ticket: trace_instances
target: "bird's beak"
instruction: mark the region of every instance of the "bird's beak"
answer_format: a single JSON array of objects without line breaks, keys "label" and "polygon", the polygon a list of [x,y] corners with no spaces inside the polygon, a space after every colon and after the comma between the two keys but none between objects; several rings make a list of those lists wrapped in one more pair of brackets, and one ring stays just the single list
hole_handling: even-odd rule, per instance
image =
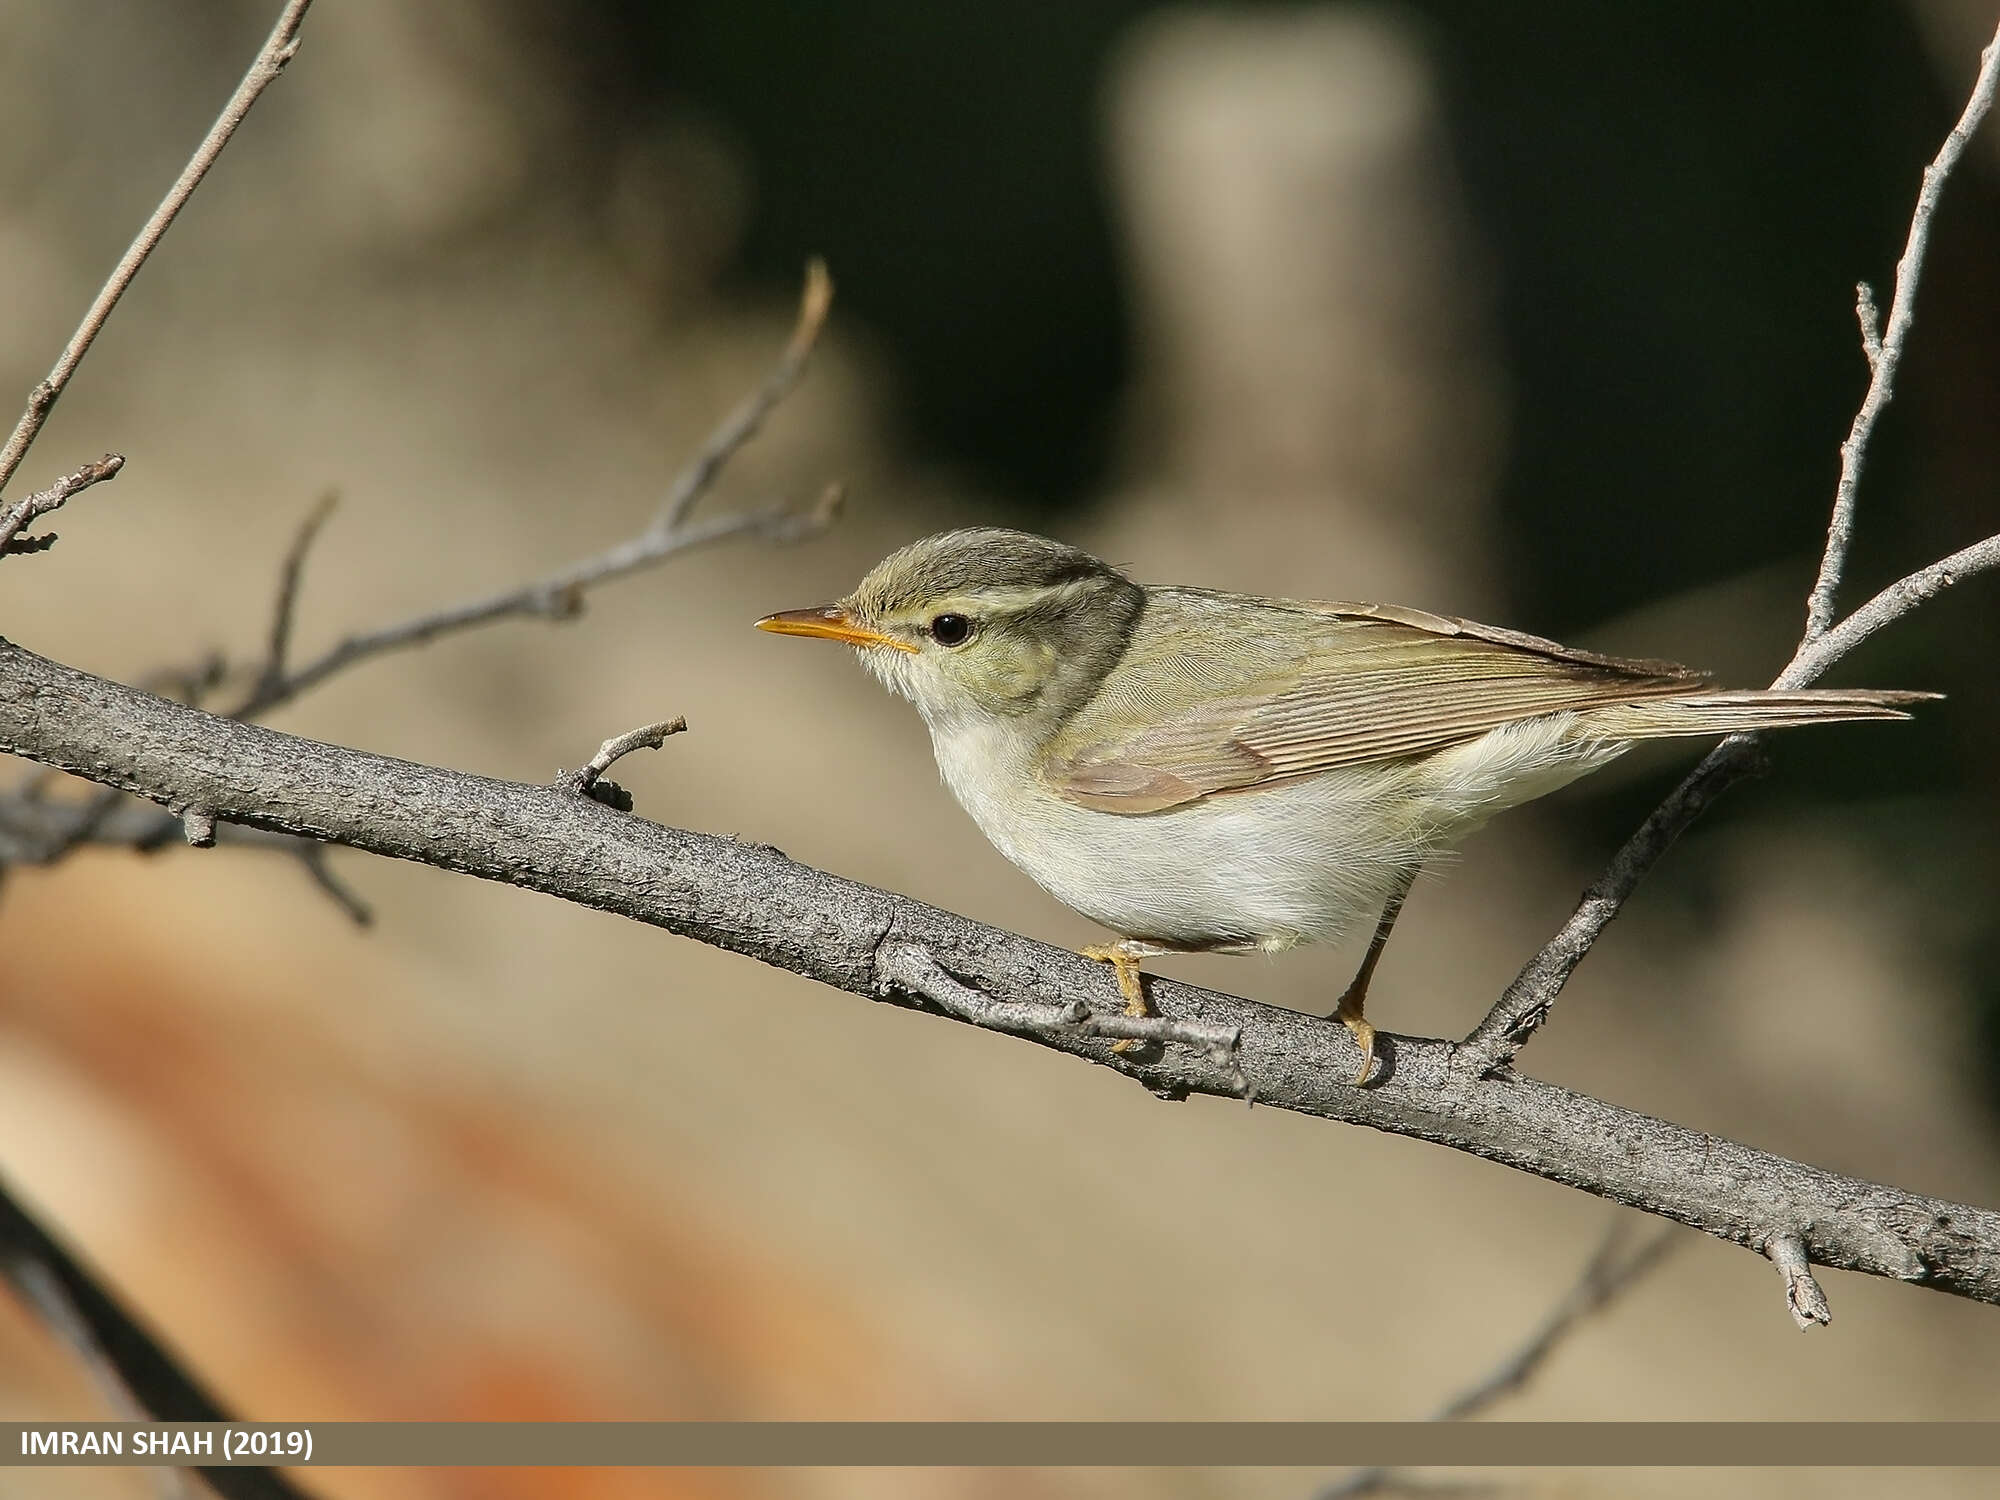
[{"label": "bird's beak", "polygon": [[826,638],[858,647],[888,647],[916,654],[918,647],[895,637],[857,624],[840,605],[818,607],[785,611],[755,621],[757,628],[779,634]]}]

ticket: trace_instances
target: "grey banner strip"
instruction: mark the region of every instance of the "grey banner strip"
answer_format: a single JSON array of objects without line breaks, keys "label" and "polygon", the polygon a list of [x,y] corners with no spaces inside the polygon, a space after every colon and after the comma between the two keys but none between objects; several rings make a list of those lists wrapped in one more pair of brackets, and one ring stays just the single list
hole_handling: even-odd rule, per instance
[{"label": "grey banner strip", "polygon": [[0,1465],[625,1466],[880,1466],[1434,1466],[1521,1467],[1606,1466],[2000,1466],[2000,1422],[1679,1423],[1507,1422],[1488,1423],[804,1422],[555,1423],[365,1422],[275,1424],[0,1422]]}]

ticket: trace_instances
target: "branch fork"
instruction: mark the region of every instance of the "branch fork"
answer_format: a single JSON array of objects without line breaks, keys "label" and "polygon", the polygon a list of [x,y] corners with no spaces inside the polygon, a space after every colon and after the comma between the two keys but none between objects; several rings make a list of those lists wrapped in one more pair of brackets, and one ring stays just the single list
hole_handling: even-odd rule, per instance
[{"label": "branch fork", "polygon": [[57,539],[52,535],[24,538],[18,534],[36,519],[53,511],[84,490],[114,478],[126,463],[122,455],[107,453],[102,459],[84,465],[45,488],[28,496],[0,513],[0,555],[46,551]]},{"label": "branch fork", "polygon": [[1078,998],[1065,1003],[1005,1001],[967,984],[947,972],[930,950],[918,944],[890,942],[879,946],[874,963],[882,985],[931,1000],[958,1018],[988,1029],[1032,1033],[1071,1029],[1091,1036],[1159,1044],[1177,1043],[1200,1051],[1210,1063],[1227,1070],[1227,1092],[1248,1095],[1249,1085],[1237,1062],[1243,1028],[1164,1017],[1097,1013]]}]

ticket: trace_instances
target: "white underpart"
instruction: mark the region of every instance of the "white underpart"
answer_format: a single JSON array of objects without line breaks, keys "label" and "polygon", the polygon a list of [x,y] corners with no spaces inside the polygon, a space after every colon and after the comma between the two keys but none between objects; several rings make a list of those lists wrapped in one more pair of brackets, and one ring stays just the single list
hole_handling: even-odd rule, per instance
[{"label": "white underpart", "polygon": [[1004,723],[960,710],[954,695],[913,657],[880,649],[862,654],[876,675],[914,701],[926,719],[943,779],[994,846],[1057,899],[1116,933],[1171,948],[1279,951],[1301,943],[1337,941],[1361,923],[1372,923],[1395,884],[1506,808],[1546,794],[1613,759],[1628,746],[1583,732],[1575,714],[1558,714],[1511,724],[1427,757],[1351,767],[1243,791],[1225,792],[1171,810],[1128,816],[1087,808],[1062,798],[1037,774],[1032,753]]}]

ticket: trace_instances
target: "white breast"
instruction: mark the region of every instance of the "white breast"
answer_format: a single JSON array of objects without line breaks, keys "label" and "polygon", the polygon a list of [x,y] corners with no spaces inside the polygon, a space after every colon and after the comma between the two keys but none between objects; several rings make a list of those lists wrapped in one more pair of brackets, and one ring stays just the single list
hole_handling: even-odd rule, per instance
[{"label": "white breast", "polygon": [[1614,757],[1624,746],[1576,739],[1570,715],[1511,725],[1424,760],[1345,768],[1314,777],[1214,796],[1162,812],[1127,816],[1080,807],[1054,794],[998,725],[933,723],[933,745],[945,782],[995,847],[1057,899],[1119,935],[1186,949],[1283,949],[1302,942],[1335,941],[1374,917],[1397,881],[1504,808],[1543,794]]}]

